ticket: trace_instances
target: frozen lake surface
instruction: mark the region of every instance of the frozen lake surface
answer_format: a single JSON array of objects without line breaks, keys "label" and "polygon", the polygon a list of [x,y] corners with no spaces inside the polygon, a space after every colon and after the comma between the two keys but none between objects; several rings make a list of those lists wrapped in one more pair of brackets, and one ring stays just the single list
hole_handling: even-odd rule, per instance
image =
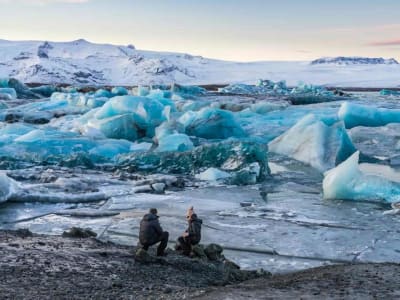
[{"label": "frozen lake surface", "polygon": [[[186,209],[193,205],[198,215],[204,222],[202,243],[217,243],[225,246],[227,256],[246,269],[263,268],[272,272],[283,272],[308,268],[340,261],[383,262],[400,262],[400,215],[383,213],[391,209],[389,203],[380,200],[362,201],[324,200],[322,184],[324,174],[308,164],[280,154],[268,153],[269,176],[257,183],[242,186],[224,182],[201,181],[190,174],[181,174],[162,179],[164,175],[156,174],[131,173],[127,175],[107,166],[100,168],[87,168],[72,166],[19,164],[15,168],[4,162],[3,167],[8,176],[16,180],[25,194],[44,195],[74,195],[76,201],[51,203],[47,201],[19,201],[15,199],[0,204],[0,229],[28,228],[35,233],[52,234],[58,235],[72,226],[89,227],[96,232],[101,240],[132,245],[136,245],[140,218],[151,207],[158,207],[161,224],[174,241],[186,228],[185,215]],[[286,105],[279,99],[262,99],[258,96],[240,96],[206,95],[196,99],[208,103],[235,103],[236,107],[246,102],[269,101],[279,108],[263,113],[256,113],[233,108],[235,116],[247,135],[261,143],[266,144],[285,132],[302,118],[310,113],[327,118],[335,115],[344,101],[336,101],[305,105]],[[346,130],[354,145],[365,156],[359,168],[365,173],[382,176],[394,182],[400,182],[400,174],[396,158],[400,155],[400,124],[392,123],[384,126],[374,127],[356,127]],[[383,97],[375,93],[360,93],[352,96],[351,103],[394,109],[400,109],[400,97]],[[72,114],[51,120],[51,126],[61,131],[70,129]],[[166,183],[165,194],[155,194],[147,187],[158,180]],[[93,201],[79,201],[80,196],[93,194]],[[36,128],[47,129],[50,124],[34,124]],[[142,191],[137,187],[145,187]]]}]

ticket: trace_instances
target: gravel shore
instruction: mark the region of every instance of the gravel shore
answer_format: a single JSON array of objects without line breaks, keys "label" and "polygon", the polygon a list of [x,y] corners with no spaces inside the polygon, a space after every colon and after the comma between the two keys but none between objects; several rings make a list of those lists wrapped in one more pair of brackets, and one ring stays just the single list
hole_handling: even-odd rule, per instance
[{"label": "gravel shore", "polygon": [[107,243],[103,243],[93,238],[64,238],[60,236],[33,235],[28,231],[0,231],[0,299],[185,299],[189,298],[202,299],[384,299],[400,299],[400,264],[368,264],[328,266],[289,274],[271,276],[266,273],[235,270],[221,262],[213,262],[187,258],[170,251],[167,257],[158,259],[151,263],[140,263],[134,260],[135,248]]}]

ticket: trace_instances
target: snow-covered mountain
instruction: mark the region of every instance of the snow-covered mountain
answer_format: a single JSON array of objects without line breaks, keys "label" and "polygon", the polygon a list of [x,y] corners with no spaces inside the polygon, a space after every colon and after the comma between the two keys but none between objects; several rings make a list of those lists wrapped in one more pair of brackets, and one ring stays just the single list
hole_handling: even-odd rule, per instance
[{"label": "snow-covered mountain", "polygon": [[338,57],[325,57],[314,60],[311,63],[312,65],[325,64],[351,65],[358,64],[364,65],[368,64],[375,65],[382,65],[382,64],[386,65],[399,64],[394,58],[387,59],[381,58],[356,57],[345,57],[342,56]]},{"label": "snow-covered mountain", "polygon": [[169,84],[175,82],[183,84],[218,84],[242,82],[247,83],[254,83],[257,79],[287,80],[288,85],[295,85],[300,81],[317,84],[339,86],[395,87],[400,85],[400,65],[391,60],[382,60],[388,63],[376,64],[367,59],[365,63],[355,58],[341,58],[337,61],[355,60],[359,62],[351,64],[327,63],[326,58],[324,63],[310,64],[310,62],[259,62],[243,63],[215,60],[187,54],[138,50],[132,45],[121,46],[106,44],[95,44],[82,39],[70,42],[20,41],[12,41],[0,40],[0,77],[13,77],[26,83],[64,83],[84,85],[126,85],[149,84]]}]

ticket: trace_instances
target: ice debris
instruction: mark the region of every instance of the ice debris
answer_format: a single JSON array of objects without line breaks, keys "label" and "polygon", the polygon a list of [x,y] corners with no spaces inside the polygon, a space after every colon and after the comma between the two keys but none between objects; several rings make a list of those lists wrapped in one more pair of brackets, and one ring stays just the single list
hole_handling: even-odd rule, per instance
[{"label": "ice debris", "polygon": [[286,132],[269,143],[269,151],[285,155],[308,164],[322,172],[332,168],[344,161],[356,151],[356,149],[346,131],[342,122],[335,122],[337,120],[318,117],[310,113],[304,117]]},{"label": "ice debris", "polygon": [[323,181],[323,194],[325,199],[339,199],[346,200],[369,201],[377,201],[396,202],[400,202],[400,182],[395,182],[379,176],[366,174],[361,171],[358,164],[359,160],[359,152],[356,152],[344,162],[335,168],[325,173],[325,177]]},{"label": "ice debris", "polygon": [[186,134],[190,136],[195,136],[207,139],[225,139],[231,137],[244,137],[246,134],[232,113],[225,110],[209,108],[208,107],[196,112],[188,111],[178,120],[184,125]]},{"label": "ice debris", "polygon": [[4,173],[0,173],[0,203],[8,201],[19,189],[19,186],[17,182],[9,177],[5,174]]},{"label": "ice debris", "polygon": [[222,171],[216,168],[208,168],[208,169],[196,175],[195,177],[200,180],[207,181],[217,181],[223,179],[230,178],[231,176],[228,172]]},{"label": "ice debris", "polygon": [[400,91],[394,90],[393,90],[384,89],[380,91],[380,95],[383,96],[400,96]]},{"label": "ice debris", "polygon": [[400,109],[390,109],[378,108],[371,106],[357,104],[348,102],[344,102],[339,109],[338,114],[339,119],[343,120],[347,129],[349,129],[358,126],[375,127],[384,126],[390,123],[400,123]]},{"label": "ice debris", "polygon": [[248,141],[229,141],[207,144],[199,146],[189,151],[181,152],[165,152],[157,153],[153,152],[147,153],[130,153],[119,156],[117,167],[132,172],[147,172],[151,173],[158,172],[177,174],[189,174],[193,175],[203,171],[209,168],[216,168],[229,173],[235,172],[242,174],[238,178],[239,182],[242,179],[247,180],[256,178],[257,182],[264,179],[269,175],[268,158],[268,148],[266,145]]}]

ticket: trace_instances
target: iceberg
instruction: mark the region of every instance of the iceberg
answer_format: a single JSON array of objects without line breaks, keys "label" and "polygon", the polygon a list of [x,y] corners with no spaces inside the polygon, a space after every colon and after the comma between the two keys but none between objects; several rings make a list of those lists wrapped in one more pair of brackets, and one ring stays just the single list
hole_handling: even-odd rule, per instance
[{"label": "iceberg", "polygon": [[124,96],[129,94],[128,90],[126,88],[122,87],[116,87],[112,88],[111,92],[113,95],[114,96]]},{"label": "iceberg", "polygon": [[359,126],[374,127],[384,126],[390,123],[400,123],[400,109],[392,109],[376,108],[376,107],[357,104],[346,102],[341,105],[341,106],[338,112],[339,119],[343,120],[347,129]]},{"label": "iceberg", "polygon": [[122,114],[103,119],[96,119],[90,120],[85,128],[86,133],[94,131],[87,129],[89,128],[93,128],[101,132],[104,136],[108,138],[119,139],[125,139],[130,141],[134,141],[138,139],[139,134],[138,129],[135,125],[134,117],[130,114]]},{"label": "iceberg", "polygon": [[318,117],[310,113],[304,117],[286,132],[269,143],[269,150],[273,152],[285,155],[310,165],[318,170],[322,172],[332,168],[344,161],[356,151],[356,149],[346,131],[342,122],[337,122],[333,119]]},{"label": "iceberg", "polygon": [[80,119],[80,125],[78,121],[79,131],[88,131],[88,127],[97,129],[103,133],[106,137],[118,139],[126,139],[133,141],[143,137],[147,137],[152,138],[155,133],[155,128],[165,121],[169,119],[171,107],[163,104],[156,100],[144,97],[130,96],[118,96],[112,98],[99,109],[90,111]]},{"label": "iceberg", "polygon": [[19,99],[39,99],[42,97],[41,96],[34,92],[27,86],[21,82],[14,78],[8,78],[6,79],[0,79],[0,88],[12,88],[16,91],[18,100]]},{"label": "iceberg", "polygon": [[50,85],[41,85],[43,86],[39,86],[31,88],[29,90],[41,96],[46,97],[51,97],[52,94],[56,92],[60,91],[60,89],[54,86]]},{"label": "iceberg", "polygon": [[185,86],[174,83],[171,87],[171,92],[174,93],[178,94],[184,97],[191,96],[196,96],[203,95],[207,93],[207,90],[204,88],[196,86]]},{"label": "iceberg", "polygon": [[179,120],[184,126],[186,134],[208,139],[225,139],[231,137],[244,137],[246,134],[243,129],[237,121],[233,113],[225,110],[208,108],[204,108],[197,112],[192,112],[190,111],[184,114]]},{"label": "iceberg", "polygon": [[185,134],[175,133],[173,134],[161,137],[158,141],[158,146],[156,150],[158,152],[174,151],[181,152],[192,150],[194,147],[192,142],[189,137]]},{"label": "iceberg", "polygon": [[16,193],[19,189],[19,186],[17,182],[9,177],[5,174],[4,173],[0,173],[0,203],[8,201],[12,196],[16,194]]},{"label": "iceberg", "polygon": [[17,94],[14,88],[0,88],[0,99],[7,100],[15,100],[17,98]]},{"label": "iceberg", "polygon": [[323,183],[323,193],[324,199],[337,199],[363,201],[384,201],[392,203],[400,201],[400,183],[392,181],[380,176],[366,174],[361,171],[358,164],[359,160],[359,152],[356,152],[344,162],[335,168],[325,173]]}]

